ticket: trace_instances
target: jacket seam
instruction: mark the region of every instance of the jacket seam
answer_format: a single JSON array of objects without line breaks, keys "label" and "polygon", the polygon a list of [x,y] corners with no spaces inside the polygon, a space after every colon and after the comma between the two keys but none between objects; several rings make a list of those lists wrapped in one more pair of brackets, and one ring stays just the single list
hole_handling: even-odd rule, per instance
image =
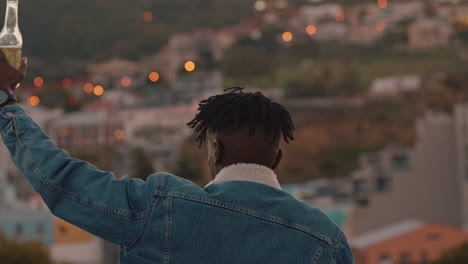
[{"label": "jacket seam", "polygon": [[310,263],[311,264],[317,264],[320,259],[321,256],[325,246],[326,245],[324,241],[321,241],[320,245],[319,246],[314,254],[314,255]]},{"label": "jacket seam", "polygon": [[111,207],[104,205],[98,204],[88,200],[80,197],[72,193],[67,192],[61,188],[47,181],[39,169],[36,165],[29,151],[25,148],[25,144],[17,128],[16,120],[12,118],[13,125],[15,129],[15,134],[20,147],[22,151],[23,151],[29,167],[33,173],[34,176],[45,186],[50,190],[59,195],[63,197],[74,201],[82,205],[104,212],[126,217],[133,220],[139,220],[145,218],[147,214],[148,209],[139,213],[132,213],[127,210],[116,208]]},{"label": "jacket seam", "polygon": [[345,237],[343,232],[341,230],[340,233],[339,233],[337,241],[338,241],[338,246],[334,251],[332,262],[334,264],[336,264],[336,259],[339,253],[340,248],[343,240],[344,238]]},{"label": "jacket seam", "polygon": [[158,199],[153,196],[152,200],[151,201],[150,206],[148,210],[149,211],[147,215],[145,217],[145,221],[142,227],[138,233],[135,238],[128,246],[124,247],[125,250],[128,251],[133,249],[142,239],[147,229],[149,222],[150,219],[154,211],[154,207],[155,208],[158,201]]},{"label": "jacket seam", "polygon": [[285,226],[294,229],[301,231],[319,239],[325,242],[335,248],[337,248],[338,244],[327,237],[321,234],[312,231],[308,228],[301,225],[296,224],[282,218],[266,215],[260,214],[252,210],[228,203],[212,199],[198,197],[176,192],[171,192],[169,193],[159,193],[159,195],[164,196],[172,197],[190,201],[198,202],[218,207],[221,207],[225,209],[267,221]]},{"label": "jacket seam", "polygon": [[170,262],[170,241],[172,229],[172,199],[173,198],[169,197],[166,200],[166,209],[165,207],[166,214],[165,218],[164,235],[164,254],[163,258],[164,260],[164,264],[169,264]]}]

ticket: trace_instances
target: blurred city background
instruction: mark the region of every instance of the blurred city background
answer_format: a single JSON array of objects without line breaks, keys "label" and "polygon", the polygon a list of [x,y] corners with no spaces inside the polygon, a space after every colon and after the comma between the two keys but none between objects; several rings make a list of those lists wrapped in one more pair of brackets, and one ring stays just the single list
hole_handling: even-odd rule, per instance
[{"label": "blurred city background", "polygon": [[[58,146],[102,169],[114,172],[117,178],[127,175],[143,179],[155,171],[167,171],[189,179],[202,187],[210,180],[206,164],[206,149],[199,148],[186,124],[194,117],[199,101],[232,86],[245,86],[251,91],[261,91],[282,104],[290,111],[297,126],[296,141],[283,146],[285,157],[277,173],[284,190],[300,200],[320,208],[346,232],[358,264],[425,263],[468,263],[468,104],[464,104],[468,94],[468,0],[200,0],[80,0],[43,0],[39,1],[20,1],[19,20],[24,41],[23,54],[30,58],[27,78],[16,92],[28,112]],[[2,263],[69,263],[84,264],[117,263],[118,248],[52,216],[41,200],[10,161],[8,153],[2,143],[0,151],[0,258]],[[0,18],[5,17],[2,4]]]}]

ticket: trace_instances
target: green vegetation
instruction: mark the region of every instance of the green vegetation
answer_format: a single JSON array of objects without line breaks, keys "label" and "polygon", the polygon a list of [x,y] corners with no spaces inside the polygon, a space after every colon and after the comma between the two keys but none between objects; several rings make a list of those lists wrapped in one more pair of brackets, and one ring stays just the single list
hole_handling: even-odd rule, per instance
[{"label": "green vegetation", "polygon": [[437,260],[432,263],[435,264],[461,264],[468,263],[468,243],[466,243],[458,247],[447,252],[441,257]]},{"label": "green vegetation", "polygon": [[6,239],[0,232],[0,258],[2,264],[21,264],[25,263],[46,264],[52,264],[47,248],[39,242],[30,242],[22,243],[12,240]]}]

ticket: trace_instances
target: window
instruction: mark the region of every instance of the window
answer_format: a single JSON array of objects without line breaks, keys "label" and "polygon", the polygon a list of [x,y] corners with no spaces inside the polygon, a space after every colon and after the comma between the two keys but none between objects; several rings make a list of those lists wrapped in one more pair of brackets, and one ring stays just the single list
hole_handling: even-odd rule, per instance
[{"label": "window", "polygon": [[426,240],[431,241],[436,241],[440,240],[441,236],[439,233],[430,233],[426,236]]},{"label": "window", "polygon": [[401,254],[400,257],[400,264],[410,264],[410,255],[407,253],[405,252]]},{"label": "window", "polygon": [[407,156],[402,154],[397,154],[399,155],[393,155],[392,160],[392,168],[396,170],[407,170],[409,167],[409,161]]},{"label": "window", "polygon": [[420,260],[420,264],[428,264],[430,263],[428,253],[426,251],[422,251],[424,252],[421,252]]},{"label": "window", "polygon": [[393,264],[392,260],[391,259],[388,255],[384,254],[382,255],[381,256],[379,262],[379,264]]},{"label": "window", "polygon": [[36,232],[38,233],[36,234],[40,236],[43,235],[44,231],[44,227],[43,227],[42,223],[39,223],[37,226]]},{"label": "window", "polygon": [[388,191],[390,188],[390,180],[389,178],[384,176],[381,176],[376,179],[376,185],[375,187],[377,192],[379,192]]},{"label": "window", "polygon": [[21,236],[23,233],[23,226],[20,224],[16,224],[15,229],[15,233],[17,237]]}]

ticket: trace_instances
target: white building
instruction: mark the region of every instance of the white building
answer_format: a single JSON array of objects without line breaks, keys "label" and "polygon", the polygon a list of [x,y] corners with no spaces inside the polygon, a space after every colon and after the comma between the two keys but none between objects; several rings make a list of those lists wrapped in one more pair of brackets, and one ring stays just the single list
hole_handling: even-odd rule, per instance
[{"label": "white building", "polygon": [[406,92],[414,91],[420,88],[421,82],[421,78],[416,75],[405,75],[401,76],[395,76],[376,79],[372,82],[369,92],[370,96],[378,97],[385,96],[395,96],[400,94]]},{"label": "white building", "polygon": [[409,218],[427,222],[437,222],[468,229],[468,104],[455,106],[454,115],[428,113],[416,122],[417,140],[411,148],[392,147],[375,153],[364,155],[361,160],[361,169],[353,173],[356,206],[352,210],[346,228],[350,231],[350,235],[358,235]]}]

